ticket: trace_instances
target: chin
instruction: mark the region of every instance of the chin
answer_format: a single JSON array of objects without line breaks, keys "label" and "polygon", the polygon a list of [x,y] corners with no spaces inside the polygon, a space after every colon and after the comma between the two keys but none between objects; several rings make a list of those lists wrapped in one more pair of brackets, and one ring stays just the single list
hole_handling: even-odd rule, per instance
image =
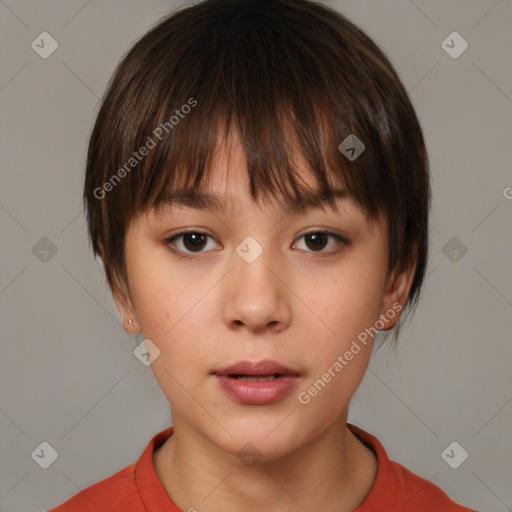
[{"label": "chin", "polygon": [[221,439],[217,440],[219,448],[240,458],[243,462],[244,458],[266,461],[273,461],[285,456],[299,448],[300,444],[298,433],[303,431],[299,426],[295,428],[293,423],[286,425],[280,423],[287,414],[283,414],[278,418],[273,417],[267,420],[261,419],[257,421],[244,419],[236,422],[231,421],[226,425],[226,429],[233,437],[224,434]]}]

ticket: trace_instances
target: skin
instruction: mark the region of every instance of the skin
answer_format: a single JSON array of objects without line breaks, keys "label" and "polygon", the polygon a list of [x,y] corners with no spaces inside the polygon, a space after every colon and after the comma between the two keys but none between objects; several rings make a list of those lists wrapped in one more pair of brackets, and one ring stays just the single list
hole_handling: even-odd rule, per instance
[{"label": "skin", "polygon": [[[388,240],[386,219],[369,224],[360,206],[350,198],[342,199],[338,210],[316,208],[297,215],[283,215],[282,204],[276,200],[269,204],[254,203],[249,192],[245,158],[236,141],[230,156],[222,145],[214,160],[209,191],[226,201],[226,210],[199,210],[179,205],[137,216],[127,229],[125,247],[128,283],[116,287],[113,294],[127,332],[141,332],[159,348],[160,355],[151,366],[157,381],[170,404],[175,432],[154,455],[155,472],[171,498],[182,510],[219,511],[352,511],[365,499],[375,479],[377,464],[375,457],[346,427],[349,403],[368,366],[372,340],[305,406],[296,399],[324,374],[365,328],[372,326],[395,304],[405,305],[414,273],[414,263],[404,272],[388,272]],[[223,392],[211,372],[241,360],[257,361],[264,359],[276,360],[302,374],[295,388],[276,404],[258,406],[238,404]],[[167,239],[187,229],[210,235],[199,254],[188,248],[189,259],[177,255],[188,251],[183,236],[170,244]],[[264,248],[262,254],[252,263],[245,262],[234,249],[250,235]],[[348,244],[330,238],[319,250],[304,233],[327,231],[347,237]],[[248,441],[257,448],[260,460],[249,468],[236,454]],[[315,188],[304,167],[297,166],[305,182]],[[385,322],[385,330],[392,328],[399,314]]]}]

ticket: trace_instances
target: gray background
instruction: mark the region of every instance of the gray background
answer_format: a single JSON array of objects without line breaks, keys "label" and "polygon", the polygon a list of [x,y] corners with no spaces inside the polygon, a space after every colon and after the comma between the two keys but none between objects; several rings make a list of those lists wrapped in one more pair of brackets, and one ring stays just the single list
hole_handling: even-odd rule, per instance
[{"label": "gray background", "polygon": [[[2,189],[0,201],[3,259],[0,278],[2,321],[0,408],[2,463],[0,490],[1,512],[41,511],[54,506],[81,489],[135,461],[153,434],[171,424],[169,407],[148,369],[132,355],[138,340],[123,331],[99,265],[89,251],[80,198],[87,141],[105,86],[120,58],[130,45],[168,10],[180,4],[169,1],[7,0],[0,2],[2,67],[0,73]],[[426,135],[432,166],[433,194],[431,261],[419,309],[403,333],[396,350],[377,352],[352,404],[350,420],[378,436],[392,458],[443,488],[455,500],[479,510],[502,512],[512,509],[511,374],[512,259],[511,255],[512,185],[512,72],[510,67],[512,7],[511,0],[341,0],[328,2],[366,30],[390,56],[411,95]],[[42,31],[48,31],[60,46],[48,59],[42,59],[30,46]],[[30,455],[45,440],[59,453],[56,461],[44,471]],[[440,455],[455,440],[470,454],[461,466],[453,470]],[[455,60],[440,45],[455,30],[469,43],[469,48]],[[457,448],[452,459],[461,456]]]}]

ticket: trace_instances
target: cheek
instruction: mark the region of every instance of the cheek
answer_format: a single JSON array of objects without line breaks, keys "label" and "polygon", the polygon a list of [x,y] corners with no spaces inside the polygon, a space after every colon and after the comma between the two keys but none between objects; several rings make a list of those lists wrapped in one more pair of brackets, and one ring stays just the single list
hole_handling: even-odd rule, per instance
[{"label": "cheek", "polygon": [[191,276],[172,268],[164,254],[162,258],[144,259],[144,265],[139,265],[137,259],[133,258],[130,284],[133,300],[143,337],[152,341],[160,349],[160,355],[151,366],[154,373],[166,395],[173,390],[179,392],[183,390],[178,383],[189,382],[193,387],[195,378],[200,379],[199,372],[191,371],[196,368],[206,371],[211,363],[208,359],[208,341],[211,336],[212,316],[218,318],[211,309],[216,307],[213,301],[215,293],[204,293],[210,290],[215,282],[211,275]]},{"label": "cheek", "polygon": [[143,336],[150,339],[163,351],[174,354],[180,354],[180,357],[194,354],[198,356],[196,351],[201,345],[201,340],[208,336],[208,331],[206,323],[206,315],[204,309],[207,303],[206,299],[201,300],[204,293],[190,291],[187,285],[180,285],[175,280],[167,286],[160,280],[154,287],[148,286],[138,296],[139,301],[136,307],[139,318]]},{"label": "cheek", "polygon": [[202,308],[208,307],[208,297],[201,300],[204,290],[194,289],[182,278],[168,275],[165,280],[148,278],[138,294],[137,314],[141,319],[141,327],[144,338],[151,340],[160,350],[159,357],[151,364],[151,369],[159,386],[175,411],[185,410],[191,407],[190,395],[195,396],[199,394],[199,389],[211,363],[208,359],[207,340],[209,334]]},{"label": "cheek", "polygon": [[310,340],[314,340],[314,346],[306,344],[304,349],[311,363],[309,376],[299,391],[298,401],[307,421],[319,422],[326,425],[335,420],[339,413],[346,408],[365,373],[371,355],[372,343],[371,329],[379,315],[381,281],[378,273],[366,272],[347,266],[346,270],[340,272],[336,280],[323,283],[323,292],[316,295],[312,309],[319,312],[318,316],[329,329],[325,328],[320,332],[319,322],[309,324],[306,328],[311,333],[317,332],[316,336],[305,336]]},{"label": "cheek", "polygon": [[313,303],[318,312],[318,316],[329,329],[330,336],[326,340],[326,344],[332,346],[332,337],[338,341],[333,348],[341,350],[367,328],[371,327],[379,317],[384,279],[384,274],[381,269],[373,265],[347,265],[338,274],[335,280],[326,279],[324,283],[318,287],[321,291],[317,291]]},{"label": "cheek", "polygon": [[169,258],[165,251],[153,248],[151,253],[146,254],[142,252],[133,254],[127,265],[130,278],[130,287],[134,305],[143,335],[158,344],[164,342],[166,338],[172,335],[173,330],[198,301],[200,294],[200,289],[194,292],[194,288],[183,274],[169,264]]},{"label": "cheek", "polygon": [[364,375],[371,354],[373,333],[372,328],[379,317],[383,285],[385,278],[384,267],[369,258],[365,261],[359,254],[357,258],[347,259],[346,264],[336,275],[335,279],[322,279],[316,288],[316,292],[312,298],[312,309],[317,312],[323,326],[317,321],[314,327],[312,322],[307,329],[312,333],[316,331],[317,336],[306,336],[309,340],[314,339],[314,350],[309,344],[303,348],[310,357],[312,371],[300,391],[304,393],[299,401],[307,415],[312,414],[327,423],[334,418],[339,411],[345,408]]}]

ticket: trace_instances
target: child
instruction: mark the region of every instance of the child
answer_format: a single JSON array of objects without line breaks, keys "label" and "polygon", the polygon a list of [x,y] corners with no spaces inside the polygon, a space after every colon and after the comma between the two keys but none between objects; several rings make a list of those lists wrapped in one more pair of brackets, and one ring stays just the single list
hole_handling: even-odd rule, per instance
[{"label": "child", "polygon": [[430,190],[427,158],[421,128],[406,92],[388,59],[366,35],[336,11],[308,0],[206,0],[172,14],[143,37],[121,62],[110,84],[94,128],[89,147],[84,196],[93,251],[100,256],[126,331],[144,335],[144,353],[172,410],[173,426],[154,436],[137,463],[77,494],[54,512],[257,511],[308,512],[469,511],[451,501],[439,488],[388,459],[380,441],[347,421],[349,403],[366,370],[377,331],[398,331],[399,323],[417,304],[427,262]]}]

